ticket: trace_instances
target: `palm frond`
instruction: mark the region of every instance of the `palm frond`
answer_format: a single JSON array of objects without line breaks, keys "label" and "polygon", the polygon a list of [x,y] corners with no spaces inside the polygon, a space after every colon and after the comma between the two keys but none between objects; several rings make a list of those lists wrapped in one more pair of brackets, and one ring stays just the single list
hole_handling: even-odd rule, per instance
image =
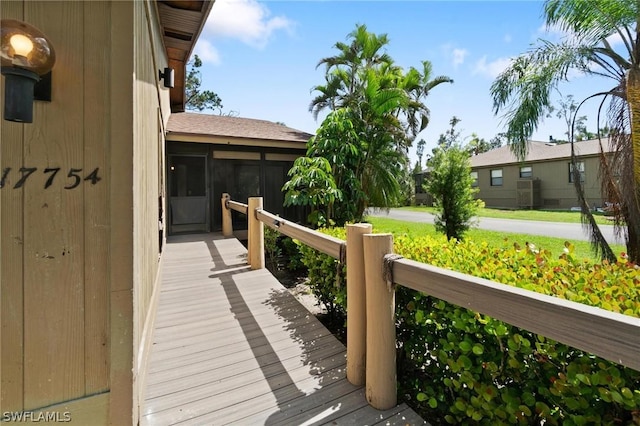
[{"label": "palm frond", "polygon": [[625,36],[621,30],[623,26],[635,24],[640,11],[639,4],[636,0],[549,0],[545,3],[544,14],[547,25],[554,26],[571,33],[585,43],[591,43],[605,39],[615,33],[619,34],[625,40]]},{"label": "palm frond", "polygon": [[423,87],[423,96],[427,96],[432,89],[441,84],[446,83],[454,83],[454,80],[447,76],[442,75],[444,76],[438,76],[431,80],[425,83]]},{"label": "palm frond", "polygon": [[493,100],[494,113],[499,114],[502,110],[507,109],[504,118],[507,123],[506,133],[514,153],[518,159],[523,160],[526,156],[528,148],[527,142],[551,104],[550,95],[560,82],[567,80],[567,73],[572,69],[587,71],[588,67],[587,59],[593,52],[587,47],[566,42],[558,44],[542,41],[542,45],[537,47],[513,60],[508,68],[499,75],[492,85],[490,90]]}]

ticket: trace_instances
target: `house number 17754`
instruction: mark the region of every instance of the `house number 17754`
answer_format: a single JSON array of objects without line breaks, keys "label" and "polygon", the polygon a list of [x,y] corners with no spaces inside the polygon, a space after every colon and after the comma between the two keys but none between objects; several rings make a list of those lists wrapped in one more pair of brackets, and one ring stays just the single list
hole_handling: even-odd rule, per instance
[{"label": "house number 17754", "polygon": [[[22,167],[17,170],[12,171],[12,167],[7,167],[2,170],[0,177],[0,189],[4,188],[10,176],[17,175],[13,189],[22,188],[32,175],[44,175],[44,189],[48,189],[56,179],[62,169],[58,167],[47,168],[41,169],[40,173],[36,173],[39,169],[36,167]],[[89,181],[93,186],[102,179],[98,174],[100,168],[96,168],[87,175],[82,174],[83,169],[79,168],[70,168],[65,178],[66,184],[63,188],[69,190],[78,187],[82,181]]]}]

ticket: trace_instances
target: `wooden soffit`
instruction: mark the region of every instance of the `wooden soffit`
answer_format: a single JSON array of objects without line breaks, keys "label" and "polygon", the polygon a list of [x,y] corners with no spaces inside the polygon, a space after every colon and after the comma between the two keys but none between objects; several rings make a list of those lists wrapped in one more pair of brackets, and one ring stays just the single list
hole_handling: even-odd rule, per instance
[{"label": "wooden soffit", "polygon": [[165,47],[169,61],[168,66],[174,69],[174,88],[170,89],[171,111],[180,112],[184,111],[185,97],[185,84],[186,64],[194,48],[196,42],[205,24],[215,0],[156,0],[157,8]]}]

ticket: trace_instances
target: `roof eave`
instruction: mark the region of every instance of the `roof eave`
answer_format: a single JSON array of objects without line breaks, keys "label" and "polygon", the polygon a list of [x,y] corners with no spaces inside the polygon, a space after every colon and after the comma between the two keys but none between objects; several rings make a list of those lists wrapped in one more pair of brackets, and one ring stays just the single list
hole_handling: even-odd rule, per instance
[{"label": "roof eave", "polygon": [[247,146],[259,146],[283,148],[290,148],[304,150],[306,151],[306,141],[301,141],[285,140],[281,139],[244,137],[221,135],[216,135],[201,133],[182,132],[170,131],[166,135],[166,140],[173,142],[187,142],[206,143],[218,145]]},{"label": "roof eave", "polygon": [[184,111],[186,102],[185,95],[186,66],[209,15],[215,0],[155,0],[156,7],[160,23],[163,40],[168,60],[168,66],[174,70],[174,87],[170,89],[170,101],[172,113]]},{"label": "roof eave", "polygon": [[[545,158],[533,160],[515,161],[495,163],[490,164],[476,165],[471,165],[472,168],[504,166],[513,166],[530,164],[535,163],[541,163],[555,161],[564,161],[572,159],[570,156],[563,156],[561,157],[557,157]],[[576,157],[580,159],[585,158],[599,157],[601,155],[598,153],[592,153],[588,154],[583,155],[577,154]],[[604,152],[609,155],[613,153],[610,152]]]}]

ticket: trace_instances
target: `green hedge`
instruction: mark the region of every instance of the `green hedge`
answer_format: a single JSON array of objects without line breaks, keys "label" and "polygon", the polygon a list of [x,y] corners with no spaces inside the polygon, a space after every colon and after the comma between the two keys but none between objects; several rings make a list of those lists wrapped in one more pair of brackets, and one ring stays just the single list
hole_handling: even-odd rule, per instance
[{"label": "green hedge", "polygon": [[[399,286],[396,296],[396,312],[398,347],[398,390],[400,396],[432,423],[470,424],[640,424],[640,372],[624,367],[488,317]],[[425,237],[411,239],[400,235],[394,242],[395,251],[404,257],[492,280],[634,316],[640,317],[640,270],[621,256],[616,264],[596,264],[575,258],[570,243],[561,258],[553,258],[550,253],[527,244],[508,244],[495,248],[482,243],[448,241],[444,238]],[[305,246],[301,249],[313,288],[324,302],[329,299],[340,313],[346,308],[345,286],[335,288],[336,261]],[[344,229],[324,231],[344,239]]]},{"label": "green hedge", "polygon": [[[307,269],[310,287],[317,299],[325,306],[330,317],[332,324],[344,327],[346,320],[346,266],[340,267],[338,261],[328,255],[319,252],[303,244],[298,243],[301,256],[301,261]],[[321,229],[320,231],[344,240],[346,239],[346,232],[344,228],[332,228],[330,229]],[[340,273],[339,279],[335,279],[338,273]]]}]

